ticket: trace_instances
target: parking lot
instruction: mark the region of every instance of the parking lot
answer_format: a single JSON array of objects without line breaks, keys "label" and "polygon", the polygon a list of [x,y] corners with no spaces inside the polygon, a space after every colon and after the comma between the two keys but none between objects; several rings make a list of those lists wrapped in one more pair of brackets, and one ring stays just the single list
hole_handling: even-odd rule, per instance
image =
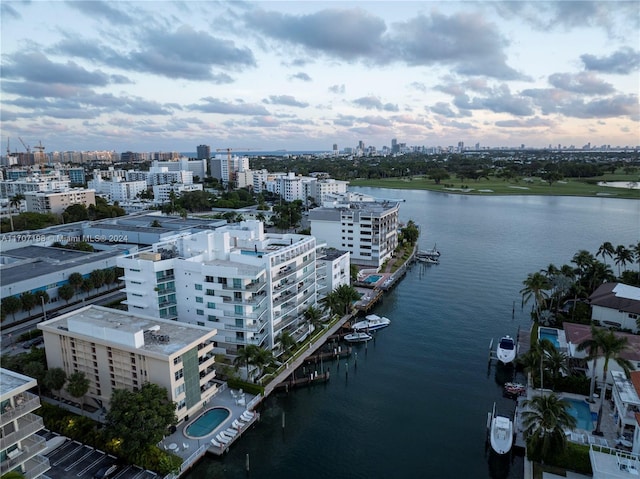
[{"label": "parking lot", "polygon": [[[102,468],[118,462],[117,458],[95,449],[72,440],[66,440],[63,444],[47,454],[51,468],[46,474],[50,479],[67,479],[71,478],[92,479],[96,472]],[[112,478],[117,479],[160,479],[160,476],[153,472],[134,466],[123,465]],[[41,435],[47,440],[54,438],[56,434],[41,430]]]}]

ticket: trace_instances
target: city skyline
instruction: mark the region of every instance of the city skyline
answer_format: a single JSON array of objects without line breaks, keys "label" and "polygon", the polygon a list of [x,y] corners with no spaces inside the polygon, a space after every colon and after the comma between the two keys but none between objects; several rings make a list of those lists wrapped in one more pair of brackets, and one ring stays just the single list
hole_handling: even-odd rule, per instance
[{"label": "city skyline", "polygon": [[21,141],[33,147],[43,144],[47,151],[86,150],[145,151],[195,151],[196,145],[211,145],[212,153],[218,148],[265,150],[281,149],[331,151],[333,147],[390,146],[393,138],[409,146],[480,145],[484,147],[582,145],[640,146],[640,108],[637,95],[640,85],[640,10],[638,2],[330,2],[25,2],[3,1],[2,8],[2,150],[25,151]]}]

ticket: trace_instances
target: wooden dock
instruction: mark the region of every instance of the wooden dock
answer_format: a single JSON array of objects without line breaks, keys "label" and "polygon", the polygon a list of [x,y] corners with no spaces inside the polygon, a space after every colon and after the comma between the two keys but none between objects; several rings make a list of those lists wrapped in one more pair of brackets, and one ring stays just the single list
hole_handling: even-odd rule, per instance
[{"label": "wooden dock", "polygon": [[290,377],[292,378],[279,384],[273,390],[279,391],[284,390],[287,392],[292,389],[309,386],[321,383],[327,382],[330,378],[330,372],[328,369],[326,372],[318,374],[317,371],[315,373],[311,373],[306,377],[296,378]]},{"label": "wooden dock", "polygon": [[322,351],[310,356],[305,359],[305,364],[310,364],[325,360],[332,360],[345,358],[350,356],[352,352],[352,347],[345,347],[339,346],[334,348],[330,351]]}]

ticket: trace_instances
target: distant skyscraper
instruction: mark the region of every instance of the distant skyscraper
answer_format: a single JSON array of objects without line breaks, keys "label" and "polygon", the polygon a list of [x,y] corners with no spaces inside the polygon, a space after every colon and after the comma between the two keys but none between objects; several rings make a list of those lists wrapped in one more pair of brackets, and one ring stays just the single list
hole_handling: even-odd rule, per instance
[{"label": "distant skyscraper", "polygon": [[391,144],[391,153],[399,153],[399,146],[397,140],[398,139],[392,139]]},{"label": "distant skyscraper", "polygon": [[364,151],[365,147],[364,141],[360,140],[358,146],[358,148],[362,151]]},{"label": "distant skyscraper", "polygon": [[463,152],[464,150],[464,143],[463,141],[459,141],[458,144],[458,152]]},{"label": "distant skyscraper", "polygon": [[211,150],[209,145],[198,145],[197,148],[197,158],[200,159],[209,159],[211,156]]}]

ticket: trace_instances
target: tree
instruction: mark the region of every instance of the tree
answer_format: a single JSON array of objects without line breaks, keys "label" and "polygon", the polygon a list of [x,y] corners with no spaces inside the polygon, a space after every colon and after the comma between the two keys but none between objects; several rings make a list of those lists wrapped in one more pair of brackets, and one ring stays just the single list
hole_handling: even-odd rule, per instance
[{"label": "tree", "polygon": [[71,223],[88,220],[89,219],[89,215],[87,207],[83,204],[77,203],[78,204],[73,204],[66,208],[62,214],[63,219],[65,223]]},{"label": "tree", "polygon": [[253,363],[258,369],[258,377],[261,377],[265,368],[272,365],[275,361],[272,351],[262,348],[256,348],[253,358]]},{"label": "tree", "polygon": [[545,300],[548,296],[546,292],[550,287],[549,280],[542,273],[536,272],[538,273],[529,274],[526,280],[523,281],[524,288],[520,292],[522,295],[522,302],[523,306],[532,298],[534,299],[535,319],[539,320],[541,307]]},{"label": "tree", "polygon": [[9,203],[10,208],[9,215],[10,222],[11,226],[11,230],[13,233],[14,229],[14,225],[13,220],[12,209],[18,209],[18,213],[22,201],[25,200],[25,196],[21,193],[17,193],[10,198]]},{"label": "tree", "polygon": [[552,389],[555,389],[559,378],[563,375],[567,375],[571,372],[568,365],[569,359],[567,354],[558,350],[552,346],[549,350],[545,351],[545,356],[543,361],[545,370],[550,372],[552,380]]},{"label": "tree", "polygon": [[322,311],[311,304],[304,312],[304,316],[313,326],[315,328],[319,326],[321,322],[322,316]]},{"label": "tree", "polygon": [[246,346],[239,348],[236,353],[236,356],[233,361],[236,370],[243,365],[246,366],[247,376],[247,380],[249,380],[249,366],[253,364],[253,360],[257,346],[253,345],[246,345]]},{"label": "tree", "polygon": [[96,288],[91,280],[92,279],[84,279],[81,286],[82,291],[88,294],[89,293],[94,289]]},{"label": "tree", "polygon": [[43,383],[46,388],[53,392],[57,392],[59,397],[59,391],[63,388],[67,378],[64,370],[60,368],[52,368],[46,371],[44,378]]},{"label": "tree", "polygon": [[85,411],[84,410],[84,398],[85,394],[89,391],[90,382],[83,372],[75,372],[69,376],[66,388],[66,390],[69,394],[75,398],[82,398],[81,403],[81,410]]},{"label": "tree", "polygon": [[105,285],[109,285],[115,282],[116,278],[116,273],[114,268],[106,268],[102,270],[103,274],[103,281]]},{"label": "tree", "polygon": [[64,284],[58,288],[58,296],[64,300],[65,300],[68,305],[69,300],[74,296],[75,292],[75,291],[74,287],[70,284]]},{"label": "tree", "polygon": [[15,322],[15,313],[19,311],[22,307],[22,303],[21,299],[15,296],[9,296],[1,300],[2,310],[7,314],[11,314]]},{"label": "tree", "polygon": [[283,353],[284,355],[289,356],[292,350],[296,346],[296,341],[290,333],[284,331],[279,335],[279,339]]},{"label": "tree", "polygon": [[113,390],[110,403],[110,408],[106,416],[106,426],[107,434],[110,438],[120,440],[120,451],[130,462],[139,463],[139,459],[143,457],[147,448],[160,442],[166,433],[168,428],[177,424],[176,409],[176,404],[168,399],[168,394],[166,389],[152,383],[146,383],[137,391],[130,391],[122,389]]},{"label": "tree", "polygon": [[356,292],[358,291],[350,285],[342,284],[334,290],[338,297],[343,309],[343,314],[348,314],[351,310],[353,302],[357,301],[360,297],[360,293]]},{"label": "tree", "polygon": [[32,310],[36,303],[36,296],[32,293],[28,291],[20,295],[20,299],[22,303],[22,308],[30,314],[31,310]]},{"label": "tree", "polygon": [[43,383],[47,372],[45,367],[42,362],[38,361],[28,361],[24,366],[23,370],[24,374],[37,380],[38,391],[38,395],[41,395],[41,386]]},{"label": "tree", "polygon": [[419,238],[419,230],[416,224],[411,220],[409,220],[405,228],[401,230],[403,238],[407,241],[413,246]]},{"label": "tree", "polygon": [[602,257],[606,265],[606,257],[613,258],[615,251],[614,247],[613,247],[612,243],[611,243],[607,241],[602,244],[599,248],[595,256],[597,257],[600,256]]},{"label": "tree", "polygon": [[104,273],[102,269],[97,269],[92,271],[91,270],[90,277],[89,275],[90,280],[94,286],[94,288],[99,289],[104,283]]},{"label": "tree", "polygon": [[76,291],[80,289],[84,280],[83,275],[77,272],[74,272],[69,275],[68,279],[68,283],[73,286],[73,287]]},{"label": "tree", "polygon": [[618,245],[615,250],[615,263],[618,267],[618,275],[621,276],[621,265],[624,269],[627,263],[633,263],[633,252],[625,247],[624,245]]},{"label": "tree", "polygon": [[576,427],[576,420],[568,411],[568,403],[562,401],[558,395],[553,393],[546,395],[541,395],[525,401],[523,405],[526,409],[522,412],[522,416],[528,455],[534,461],[549,461],[557,454],[561,454],[566,446],[565,429],[572,429]]},{"label": "tree", "polygon": [[435,169],[437,170],[433,170],[427,175],[430,179],[434,180],[435,184],[440,184],[442,180],[450,178],[449,174],[446,170],[442,169]]}]

